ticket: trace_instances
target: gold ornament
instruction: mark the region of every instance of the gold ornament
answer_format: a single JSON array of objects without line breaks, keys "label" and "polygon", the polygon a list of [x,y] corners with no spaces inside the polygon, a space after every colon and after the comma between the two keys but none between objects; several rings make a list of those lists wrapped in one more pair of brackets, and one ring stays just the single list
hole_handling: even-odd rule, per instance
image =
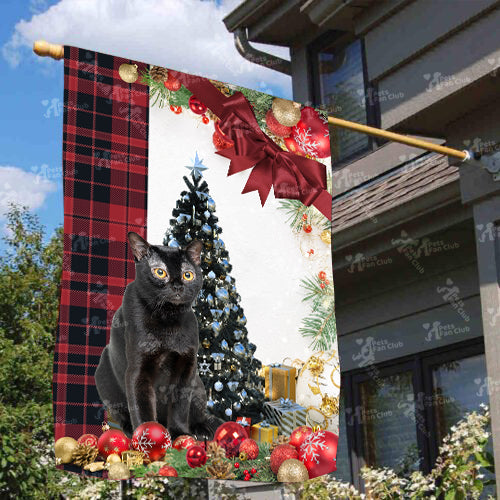
[{"label": "gold ornament", "polygon": [[292,127],[297,124],[301,117],[300,104],[284,99],[278,98],[274,98],[272,105],[272,111],[274,116],[279,123],[283,125],[288,127]]},{"label": "gold ornament", "polygon": [[239,457],[238,457],[240,461],[246,461],[248,458],[248,454],[246,452],[242,451],[239,453]]},{"label": "gold ornament", "polygon": [[286,459],[281,465],[278,470],[277,477],[278,482],[301,482],[305,481],[309,479],[308,471],[303,462],[297,459]]},{"label": "gold ornament", "polygon": [[134,450],[128,450],[121,453],[122,462],[124,462],[130,468],[143,465],[144,459],[144,455],[142,452]]},{"label": "gold ornament", "polygon": [[72,461],[76,465],[83,467],[93,462],[97,456],[99,452],[97,448],[93,446],[82,444],[78,444],[73,453]]},{"label": "gold ornament", "polygon": [[202,346],[206,349],[208,349],[210,346],[211,345],[209,340],[206,337],[202,342]]},{"label": "gold ornament", "polygon": [[270,446],[270,452],[271,452],[278,446],[284,444],[289,444],[289,437],[284,435],[281,435],[277,437],[277,439],[272,442]]},{"label": "gold ornament", "polygon": [[315,376],[318,376],[322,374],[324,369],[324,361],[320,358],[315,356],[311,356],[307,362],[306,365],[307,369]]},{"label": "gold ornament", "polygon": [[163,82],[167,79],[168,75],[167,69],[159,66],[152,66],[149,73],[151,78],[156,82]]},{"label": "gold ornament", "polygon": [[117,463],[112,463],[109,467],[108,474],[108,478],[112,480],[125,480],[130,478],[130,471],[128,467],[125,463],[119,462]]},{"label": "gold ornament", "polygon": [[111,453],[106,459],[106,463],[108,467],[112,464],[114,463],[118,463],[122,462],[122,461],[119,455],[115,453]]},{"label": "gold ornament", "polygon": [[328,418],[335,414],[339,413],[339,397],[332,397],[324,394],[322,398],[322,402],[320,406],[320,411]]},{"label": "gold ornament", "polygon": [[331,231],[329,230],[325,230],[321,233],[320,237],[323,242],[328,245],[331,245]]},{"label": "gold ornament", "polygon": [[125,63],[120,65],[119,70],[119,74],[123,81],[127,83],[133,83],[137,80],[139,75],[138,72],[138,68],[136,64],[129,64]]},{"label": "gold ornament", "polygon": [[95,462],[88,464],[84,467],[84,470],[87,470],[91,472],[95,472],[99,471],[104,470],[105,466],[105,462],[101,461],[97,462]]},{"label": "gold ornament", "polygon": [[235,475],[232,471],[232,463],[218,459],[214,461],[206,467],[206,470],[212,479],[234,479]]},{"label": "gold ornament", "polygon": [[56,441],[55,446],[55,450],[56,464],[67,464],[72,462],[73,458],[73,453],[77,447],[78,443],[74,438],[68,437],[62,437]]}]

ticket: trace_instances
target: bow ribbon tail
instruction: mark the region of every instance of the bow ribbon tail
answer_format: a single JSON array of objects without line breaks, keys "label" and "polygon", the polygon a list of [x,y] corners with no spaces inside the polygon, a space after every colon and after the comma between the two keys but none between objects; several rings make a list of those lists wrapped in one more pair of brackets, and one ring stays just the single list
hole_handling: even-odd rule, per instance
[{"label": "bow ribbon tail", "polygon": [[258,191],[262,206],[264,206],[273,184],[273,167],[270,161],[262,161],[256,165],[252,170],[245,186],[242,192],[242,194],[257,190]]},{"label": "bow ribbon tail", "polygon": [[332,221],[332,196],[327,190],[322,190],[316,199],[312,203],[328,220]]}]

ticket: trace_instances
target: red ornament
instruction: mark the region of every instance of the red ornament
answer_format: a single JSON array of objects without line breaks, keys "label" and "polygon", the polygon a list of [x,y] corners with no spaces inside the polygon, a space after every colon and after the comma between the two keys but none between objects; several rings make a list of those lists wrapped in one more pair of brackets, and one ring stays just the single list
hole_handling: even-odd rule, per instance
[{"label": "red ornament", "polygon": [[303,462],[309,473],[310,479],[336,471],[336,456],[337,452],[338,436],[333,433],[328,431],[320,430],[309,435],[303,442],[300,448],[299,459]]},{"label": "red ornament", "polygon": [[251,479],[249,475],[245,475],[244,480],[245,481],[249,481]]},{"label": "red ornament", "polygon": [[176,78],[172,76],[171,76],[169,72],[168,75],[167,80],[164,81],[164,86],[169,90],[174,92],[180,90],[180,89],[182,85],[180,81]]},{"label": "red ornament", "polygon": [[325,288],[325,283],[320,283],[320,288],[323,289]]},{"label": "red ornament", "polygon": [[217,151],[220,151],[232,147],[235,143],[229,139],[229,137],[222,132],[217,121],[214,124],[215,131],[213,135],[213,143]]},{"label": "red ornament", "polygon": [[160,476],[173,477],[178,477],[178,475],[177,471],[174,467],[166,465],[164,465],[159,469],[158,473]]},{"label": "red ornament", "polygon": [[305,212],[302,217],[303,220],[306,221],[308,217],[308,216]]},{"label": "red ornament", "polygon": [[128,437],[120,430],[116,429],[107,430],[99,437],[97,446],[100,454],[103,458],[107,458],[109,455],[114,453],[119,454],[129,449],[130,441]]},{"label": "red ornament", "polygon": [[188,464],[191,468],[202,467],[207,461],[207,455],[205,451],[200,445],[195,445],[188,448],[186,454],[186,460]]},{"label": "red ornament", "polygon": [[235,468],[239,468],[240,466],[240,465],[237,461],[234,465]]},{"label": "red ornament", "polygon": [[326,272],[324,271],[320,271],[318,275],[319,280],[324,281],[326,280]]},{"label": "red ornament", "polygon": [[305,156],[304,155],[297,142],[292,137],[288,137],[284,139],[285,145],[289,151],[298,155],[303,156]]},{"label": "red ornament", "polygon": [[188,102],[190,108],[195,114],[202,115],[207,111],[207,107],[195,96],[191,95]]},{"label": "red ornament", "polygon": [[329,280],[325,280],[325,284],[328,285],[330,284]]},{"label": "red ornament", "polygon": [[270,108],[266,114],[266,124],[271,133],[279,137],[287,137],[291,135],[292,128],[281,124],[275,117],[271,109]]},{"label": "red ornament", "polygon": [[292,128],[291,136],[295,141],[299,149],[304,154],[316,158],[323,158],[331,156],[328,124],[327,120],[323,119],[316,110],[311,107],[306,107],[301,110],[301,118],[297,124]]},{"label": "red ornament", "polygon": [[250,472],[253,474],[254,474],[258,471],[254,468],[252,468]]},{"label": "red ornament", "polygon": [[98,446],[98,437],[92,434],[84,434],[76,441],[80,444],[81,444],[97,448]]},{"label": "red ornament", "polygon": [[181,435],[176,438],[172,443],[172,447],[177,450],[186,449],[190,447],[191,446],[199,444],[192,436],[186,435]]},{"label": "red ornament", "polygon": [[241,452],[239,453],[244,452],[246,453],[249,460],[253,460],[257,458],[259,453],[259,449],[258,445],[256,441],[250,438],[247,438],[241,442],[239,450]]},{"label": "red ornament", "polygon": [[202,121],[204,124],[208,124],[210,120],[209,119],[207,116],[203,115],[202,117]]},{"label": "red ornament", "polygon": [[246,469],[245,468],[244,473],[245,475],[249,475],[249,471]]},{"label": "red ornament", "polygon": [[180,106],[170,105],[170,110],[176,114],[178,114],[182,113],[182,107]]},{"label": "red ornament", "polygon": [[295,447],[299,452],[301,446],[303,442],[309,435],[313,433],[312,428],[308,426],[304,425],[297,428],[293,430],[290,436],[289,444]]},{"label": "red ornament", "polygon": [[288,459],[299,459],[299,454],[296,449],[296,448],[288,444],[283,444],[275,447],[271,454],[270,459],[270,466],[272,471],[277,474],[279,468],[284,461]]},{"label": "red ornament", "polygon": [[312,226],[310,224],[306,224],[302,226],[304,227],[303,228],[304,232],[309,233],[311,233],[312,229]]},{"label": "red ornament", "polygon": [[152,422],[146,422],[138,426],[133,433],[132,442],[133,448],[144,453],[146,457],[153,461],[160,460],[165,454],[168,448],[172,447],[171,436],[167,429],[162,425],[156,422],[150,421]]},{"label": "red ornament", "polygon": [[239,453],[241,443],[247,438],[247,432],[241,425],[234,422],[225,422],[219,426],[214,435],[214,441],[226,450],[226,457],[231,458],[237,456]]}]

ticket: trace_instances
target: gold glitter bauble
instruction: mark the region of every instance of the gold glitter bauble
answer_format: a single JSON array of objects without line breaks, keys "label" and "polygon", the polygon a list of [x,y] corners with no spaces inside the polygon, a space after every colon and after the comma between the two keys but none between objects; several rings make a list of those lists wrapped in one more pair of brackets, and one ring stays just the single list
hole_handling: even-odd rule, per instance
[{"label": "gold glitter bauble", "polygon": [[328,418],[335,414],[339,414],[339,403],[338,398],[331,397],[326,394],[324,394],[322,398],[322,402],[320,406],[321,412]]},{"label": "gold glitter bauble", "polygon": [[111,453],[106,459],[106,463],[109,465],[114,463],[118,463],[122,462],[122,461],[119,455],[115,453]]},{"label": "gold glitter bauble", "polygon": [[125,480],[130,478],[130,471],[127,465],[121,462],[117,462],[119,463],[114,463],[110,465],[108,472],[108,478],[112,480]]},{"label": "gold glitter bauble", "polygon": [[62,437],[56,441],[55,446],[55,451],[56,463],[68,464],[68,463],[72,462],[73,457],[73,453],[77,447],[78,443],[74,438],[68,437]]},{"label": "gold glitter bauble", "polygon": [[278,98],[274,98],[272,105],[272,110],[273,114],[276,119],[280,124],[288,127],[292,127],[297,124],[301,117],[300,104],[284,99]]},{"label": "gold glitter bauble", "polygon": [[211,345],[209,340],[206,337],[202,342],[202,346],[206,349],[208,349],[210,346]]},{"label": "gold glitter bauble", "polygon": [[331,231],[329,230],[325,230],[321,233],[320,237],[323,242],[328,245],[331,245]]},{"label": "gold glitter bauble", "polygon": [[308,471],[303,462],[297,459],[287,459],[280,466],[277,474],[277,478],[278,482],[301,482],[305,481],[309,479]]},{"label": "gold glitter bauble", "polygon": [[130,83],[134,83],[138,79],[139,75],[137,65],[124,63],[120,65],[119,70],[119,74],[123,81]]},{"label": "gold glitter bauble", "polygon": [[94,462],[89,464],[84,467],[85,470],[89,470],[91,472],[95,472],[99,471],[104,470],[105,464],[103,461],[98,461],[100,462]]}]

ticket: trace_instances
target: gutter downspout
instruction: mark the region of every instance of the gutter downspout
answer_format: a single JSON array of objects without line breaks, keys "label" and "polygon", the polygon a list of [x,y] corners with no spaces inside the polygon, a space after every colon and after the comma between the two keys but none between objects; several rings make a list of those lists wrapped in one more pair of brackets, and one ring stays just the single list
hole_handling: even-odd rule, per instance
[{"label": "gutter downspout", "polygon": [[246,28],[237,28],[234,33],[234,42],[237,50],[241,56],[251,62],[274,70],[291,76],[291,62],[274,55],[258,50],[251,46],[248,40]]}]

